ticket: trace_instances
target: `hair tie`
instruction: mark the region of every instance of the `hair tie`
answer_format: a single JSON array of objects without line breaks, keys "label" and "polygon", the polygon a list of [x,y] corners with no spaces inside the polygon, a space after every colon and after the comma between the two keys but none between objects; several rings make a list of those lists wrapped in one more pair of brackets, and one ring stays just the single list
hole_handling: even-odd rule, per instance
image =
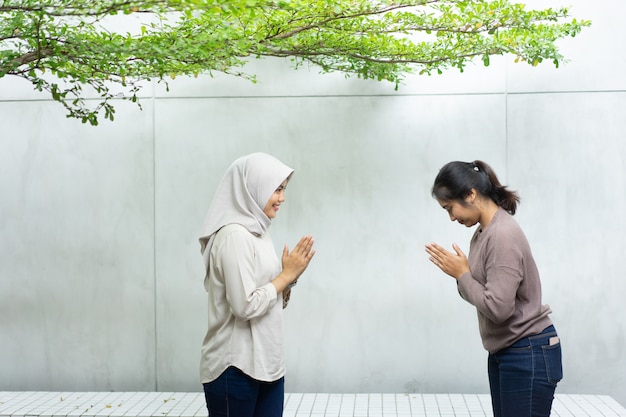
[{"label": "hair tie", "polygon": [[479,172],[479,168],[474,161],[473,163],[472,161],[473,170],[477,172]]}]

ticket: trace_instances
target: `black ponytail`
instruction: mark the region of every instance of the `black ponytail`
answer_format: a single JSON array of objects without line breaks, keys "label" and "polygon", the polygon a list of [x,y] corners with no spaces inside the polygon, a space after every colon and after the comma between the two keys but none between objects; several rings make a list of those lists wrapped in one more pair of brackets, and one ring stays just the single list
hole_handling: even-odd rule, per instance
[{"label": "black ponytail", "polygon": [[465,204],[465,199],[473,189],[483,196],[488,197],[513,216],[515,214],[520,198],[517,192],[510,190],[501,184],[492,168],[486,163],[479,160],[471,162],[466,162],[456,161],[450,162],[443,166],[436,177],[432,190],[432,194],[436,199],[444,201],[450,201],[455,200]]}]

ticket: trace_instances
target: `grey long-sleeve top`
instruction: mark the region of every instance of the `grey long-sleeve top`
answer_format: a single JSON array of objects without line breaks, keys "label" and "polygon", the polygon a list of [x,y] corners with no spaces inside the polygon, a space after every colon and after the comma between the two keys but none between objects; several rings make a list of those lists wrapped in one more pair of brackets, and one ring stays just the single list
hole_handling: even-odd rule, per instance
[{"label": "grey long-sleeve top", "polygon": [[480,226],[472,237],[468,259],[470,270],[458,279],[458,289],[461,297],[476,307],[480,332],[484,348],[489,352],[494,353],[529,335],[537,334],[553,323],[548,316],[551,312],[550,307],[542,304],[542,297],[540,276],[527,240],[522,230],[510,214],[500,208],[484,231]]}]

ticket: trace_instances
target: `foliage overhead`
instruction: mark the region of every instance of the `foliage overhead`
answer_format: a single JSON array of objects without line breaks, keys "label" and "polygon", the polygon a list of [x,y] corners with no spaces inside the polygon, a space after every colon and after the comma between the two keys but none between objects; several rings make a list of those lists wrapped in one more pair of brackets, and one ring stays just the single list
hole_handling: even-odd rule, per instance
[{"label": "foliage overhead", "polygon": [[[490,56],[509,54],[534,66],[548,59],[557,66],[565,60],[555,44],[556,40],[576,35],[591,22],[571,18],[567,8],[535,10],[504,0],[202,0],[0,0],[0,78],[10,74],[28,80],[38,91],[46,91],[67,109],[68,115],[97,126],[100,111],[107,119],[114,120],[113,98],[122,98],[137,102],[137,94],[143,82],[149,80],[166,81],[177,76],[219,72],[255,79],[254,75],[243,72],[245,64],[250,58],[277,57],[291,58],[296,68],[304,63],[314,63],[324,72],[337,71],[367,79],[386,80],[398,85],[408,73],[432,74],[452,68],[462,70],[471,60],[480,59],[488,66]],[[85,94],[89,89],[96,93],[98,103],[89,107]]]}]

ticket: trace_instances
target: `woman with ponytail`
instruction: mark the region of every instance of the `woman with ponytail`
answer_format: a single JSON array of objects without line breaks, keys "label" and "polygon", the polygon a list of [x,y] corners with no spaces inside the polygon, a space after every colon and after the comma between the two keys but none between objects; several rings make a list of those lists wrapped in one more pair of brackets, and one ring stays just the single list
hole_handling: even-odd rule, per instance
[{"label": "woman with ponytail", "polygon": [[432,195],[449,215],[450,219],[468,227],[478,226],[471,240],[468,257],[453,243],[453,253],[434,243],[426,244],[426,250],[430,260],[445,273],[456,279],[460,296],[476,307],[483,346],[488,352],[488,372],[494,417],[549,417],[557,383],[562,379],[561,347],[560,340],[549,316],[550,306],[542,304],[540,277],[528,242],[522,230],[513,218],[520,200],[518,194],[502,185],[489,165],[481,161],[467,162],[454,161],[447,164],[439,171],[432,189]]}]

